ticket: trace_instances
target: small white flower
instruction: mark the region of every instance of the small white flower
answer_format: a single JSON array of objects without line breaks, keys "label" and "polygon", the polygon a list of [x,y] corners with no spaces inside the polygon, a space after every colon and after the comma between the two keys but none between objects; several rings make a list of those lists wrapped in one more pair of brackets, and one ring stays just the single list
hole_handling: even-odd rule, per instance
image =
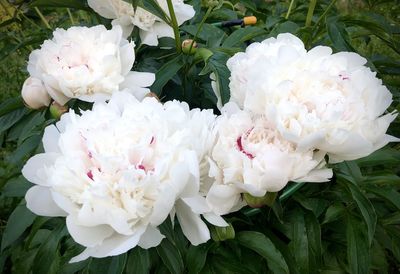
[{"label": "small white flower", "polygon": [[[158,38],[165,37],[174,37],[173,30],[166,22],[149,12],[139,7],[137,7],[135,12],[132,5],[122,0],[88,0],[89,6],[96,12],[102,16],[109,19],[114,19],[112,22],[113,25],[120,25],[123,29],[124,33],[124,37],[128,37],[135,26],[141,29],[139,33],[143,44],[154,46],[158,45]],[[192,6],[184,3],[183,0],[173,0],[173,5],[178,24],[179,26],[194,16],[195,12]],[[169,12],[166,0],[157,0],[159,5],[168,16]]]},{"label": "small white flower", "polygon": [[301,40],[290,34],[281,34],[276,38],[270,38],[260,43],[253,43],[247,48],[245,53],[239,53],[228,60],[227,65],[231,72],[230,84],[231,96],[231,101],[236,103],[243,109],[267,116],[285,139],[297,143],[299,147],[304,149],[315,148],[329,153],[330,162],[338,162],[344,160],[351,160],[366,156],[391,141],[398,141],[398,139],[385,134],[390,123],[395,119],[396,115],[392,113],[384,114],[386,110],[392,101],[392,95],[371,70],[365,66],[367,60],[355,53],[343,52],[332,54],[332,50],[328,47],[319,46],[307,51]]},{"label": "small white flower", "polygon": [[21,95],[24,101],[29,107],[34,109],[38,109],[45,106],[49,106],[51,99],[44,86],[41,80],[33,77],[28,77],[25,81],[22,88]]},{"label": "small white flower", "polygon": [[72,98],[77,98],[81,100],[90,102],[109,99],[112,93],[125,88],[141,100],[149,91],[148,87],[154,82],[155,76],[151,73],[130,71],[135,60],[134,43],[122,38],[122,31],[119,25],[108,31],[103,25],[93,27],[72,27],[67,30],[57,28],[53,33],[53,38],[44,42],[40,49],[35,50],[29,55],[28,70],[31,76],[41,80],[50,96],[57,102],[62,105]]},{"label": "small white flower", "polygon": [[248,193],[254,196],[261,197],[268,192],[279,192],[289,181],[304,182],[327,182],[332,175],[332,170],[324,168],[324,153],[315,152],[311,150],[303,151],[299,150],[295,144],[284,139],[271,123],[263,115],[256,115],[240,110],[234,103],[227,103],[223,109],[224,114],[219,117],[217,141],[213,149],[210,176],[215,177],[215,182],[210,189],[206,199],[217,214],[225,214],[239,209],[242,204],[240,198],[240,193]]},{"label": "small white flower", "polygon": [[36,155],[29,160],[22,170],[23,175],[36,186],[29,189],[26,195],[27,207],[38,215],[49,216],[66,216],[67,228],[74,240],[87,248],[84,252],[72,259],[72,263],[91,257],[103,257],[121,254],[138,245],[143,248],[150,248],[158,245],[164,237],[157,228],[168,216],[176,214],[185,235],[195,245],[205,242],[211,237],[206,224],[201,220],[200,213],[212,224],[223,226],[228,225],[221,217],[213,213],[200,191],[199,176],[200,178],[199,164],[209,145],[207,139],[203,139],[213,127],[215,116],[209,111],[189,110],[188,104],[171,101],[163,105],[153,98],[145,98],[141,103],[128,93],[116,93],[108,103],[95,103],[92,111],[85,111],[80,117],[71,111],[63,115],[57,125],[47,127],[43,139],[45,153]]}]

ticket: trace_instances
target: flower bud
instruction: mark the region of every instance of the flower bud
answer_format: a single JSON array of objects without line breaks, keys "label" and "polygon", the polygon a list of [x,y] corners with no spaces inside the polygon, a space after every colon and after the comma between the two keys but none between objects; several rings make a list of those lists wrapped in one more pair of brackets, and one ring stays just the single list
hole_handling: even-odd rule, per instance
[{"label": "flower bud", "polygon": [[21,95],[24,101],[27,106],[33,109],[38,109],[42,107],[48,106],[50,103],[51,99],[42,82],[39,78],[30,77],[25,80],[25,81],[22,88]]},{"label": "flower bud", "polygon": [[182,42],[182,52],[186,54],[191,55],[195,53],[197,48],[197,42],[191,39],[187,39]]},{"label": "flower bud", "polygon": [[205,48],[198,48],[195,53],[195,55],[194,57],[196,61],[201,60],[203,60],[205,63],[213,54],[213,52]]},{"label": "flower bud", "polygon": [[58,119],[62,116],[61,115],[68,111],[68,107],[64,105],[61,105],[54,101],[51,105],[49,109],[50,109],[51,116],[56,119]]},{"label": "flower bud", "polygon": [[229,222],[229,226],[223,227],[219,227],[215,226],[211,228],[211,236],[214,241],[223,241],[236,238],[235,237],[235,231],[233,226]]},{"label": "flower bud", "polygon": [[246,202],[250,207],[254,208],[258,208],[262,207],[266,205],[270,207],[272,206],[277,196],[277,192],[267,192],[264,196],[260,197],[255,197],[248,193],[244,193],[243,196]]}]

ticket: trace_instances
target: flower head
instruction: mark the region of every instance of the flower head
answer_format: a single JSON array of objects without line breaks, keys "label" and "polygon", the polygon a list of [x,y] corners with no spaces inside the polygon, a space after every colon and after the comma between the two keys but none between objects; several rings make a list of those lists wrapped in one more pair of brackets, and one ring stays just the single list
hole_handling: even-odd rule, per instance
[{"label": "flower head", "polygon": [[47,106],[50,104],[51,99],[44,86],[42,82],[42,81],[37,78],[32,77],[28,77],[25,81],[22,88],[21,95],[24,101],[29,107],[34,109],[38,109],[42,107]]},{"label": "flower head", "polygon": [[93,27],[72,27],[66,30],[62,29],[55,29],[52,40],[46,40],[39,49],[33,51],[29,57],[28,70],[31,76],[41,80],[50,96],[61,105],[65,104],[69,99],[74,98],[90,102],[109,99],[112,93],[125,88],[139,98],[141,98],[150,91],[146,87],[150,86],[154,80],[154,74],[150,73],[130,71],[135,60],[134,43],[122,38],[122,31],[119,25],[108,31],[103,25]]},{"label": "flower head", "polygon": [[[89,0],[88,3],[93,10],[102,16],[109,19],[114,19],[112,22],[113,25],[120,25],[123,29],[124,33],[124,37],[128,37],[135,26],[140,29],[140,35],[142,43],[153,46],[158,45],[158,38],[165,37],[174,37],[172,28],[160,18],[147,11],[140,7],[137,7],[135,11],[131,5],[122,0]],[[195,12],[192,6],[186,4],[181,0],[172,0],[173,5],[178,24],[179,26],[194,16]],[[169,12],[166,0],[158,0],[156,1],[166,14],[169,15]]]},{"label": "flower head", "polygon": [[247,48],[245,53],[239,53],[229,59],[227,64],[231,72],[230,88],[231,92],[231,101],[235,102],[242,108],[268,117],[284,138],[295,143],[302,149],[308,149],[313,148],[328,152],[331,162],[356,159],[367,155],[391,141],[399,140],[385,134],[390,123],[395,119],[396,115],[392,113],[383,115],[385,111],[392,102],[392,96],[388,90],[370,69],[365,66],[366,60],[356,53],[344,52],[333,54],[329,47],[318,46],[307,52],[301,40],[290,34],[281,34],[276,38],[270,38],[260,43],[253,43]]},{"label": "flower head", "polygon": [[304,182],[319,182],[328,181],[332,175],[332,171],[324,168],[324,153],[319,153],[312,150],[300,151],[295,143],[285,140],[271,122],[262,115],[254,115],[246,111],[241,111],[234,103],[227,103],[222,110],[226,113],[220,117],[218,123],[217,140],[212,152],[210,175],[215,178],[215,182],[208,192],[207,200],[218,214],[225,214],[235,210],[240,204],[240,193],[247,193],[260,198],[268,192],[279,192],[289,181]]},{"label": "flower head", "polygon": [[46,128],[43,140],[45,153],[36,155],[29,160],[22,171],[26,178],[37,185],[31,188],[26,195],[27,205],[35,214],[47,216],[66,216],[67,228],[75,241],[87,247],[83,253],[72,259],[72,261],[84,260],[89,257],[103,257],[121,254],[138,245],[146,249],[158,245],[164,237],[157,228],[168,216],[176,214],[186,237],[195,245],[205,242],[211,237],[206,225],[200,217],[200,213],[210,222],[217,225],[226,225],[225,221],[211,211],[199,190],[199,165],[205,149],[209,146],[205,139],[194,145],[192,140],[203,137],[212,126],[215,117],[210,111],[190,111],[187,104],[171,101],[163,105],[153,98],[145,98],[141,103],[128,93],[116,93],[108,104],[96,103],[92,111],[86,111],[80,116],[71,111],[63,116],[56,126]]}]

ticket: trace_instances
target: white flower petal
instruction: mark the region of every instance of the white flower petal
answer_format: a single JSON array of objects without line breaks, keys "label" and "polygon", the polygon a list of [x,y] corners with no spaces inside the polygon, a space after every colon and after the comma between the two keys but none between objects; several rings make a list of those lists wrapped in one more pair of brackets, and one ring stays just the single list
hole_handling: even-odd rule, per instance
[{"label": "white flower petal", "polygon": [[25,196],[25,199],[27,203],[27,208],[36,214],[42,216],[58,217],[59,216],[66,216],[66,213],[61,209],[57,205],[54,201],[51,194],[49,188],[40,186],[34,186],[28,190]]},{"label": "white flower petal", "polygon": [[147,249],[153,247],[158,246],[165,237],[165,236],[160,233],[160,231],[152,226],[148,226],[146,230],[143,235],[142,235],[138,244],[141,248]]},{"label": "white flower petal", "polygon": [[77,224],[78,220],[73,216],[69,215],[66,219],[66,223],[68,231],[74,240],[78,243],[87,247],[93,247],[102,244],[103,241],[114,233],[114,230],[110,227],[106,225],[102,225],[91,227],[82,226]]},{"label": "white flower petal", "polygon": [[201,219],[199,215],[194,213],[186,204],[181,201],[177,201],[176,206],[176,214],[180,224],[183,232],[186,237],[190,241],[192,245],[198,245],[207,241],[210,239],[210,233],[207,226]]}]

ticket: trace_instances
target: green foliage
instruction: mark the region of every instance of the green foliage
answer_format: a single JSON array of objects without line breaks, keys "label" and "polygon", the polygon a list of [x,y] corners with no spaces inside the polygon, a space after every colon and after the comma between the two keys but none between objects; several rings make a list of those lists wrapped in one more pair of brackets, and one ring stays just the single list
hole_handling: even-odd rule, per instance
[{"label": "green foliage", "polygon": [[[28,2],[18,1],[12,5],[6,1],[0,0],[0,93],[0,140],[2,147],[0,154],[0,197],[1,239],[0,271],[7,273],[267,273],[395,273],[400,271],[400,155],[399,146],[386,147],[363,159],[334,165],[335,177],[330,183],[306,184],[291,196],[281,200],[277,199],[271,208],[251,209],[246,207],[236,213],[225,216],[235,229],[236,238],[217,242],[212,241],[192,247],[183,235],[178,223],[165,222],[161,229],[166,238],[158,247],[145,250],[138,247],[120,256],[68,264],[69,260],[84,249],[75,243],[67,233],[64,219],[36,217],[27,209],[23,198],[30,185],[19,173],[27,158],[42,150],[40,139],[46,126],[54,122],[47,109],[36,111],[26,109],[18,95],[26,75],[25,66],[29,53],[52,35],[33,7],[40,9],[51,28],[103,23],[110,27],[110,21],[101,19],[89,9],[85,1],[37,0]],[[317,1],[314,11],[308,18],[310,24],[306,26],[307,14],[310,1],[264,1],[231,0],[212,11],[204,24],[200,23],[206,11],[198,0],[191,2],[199,14],[180,28],[182,39],[195,39],[199,47],[195,55],[177,54],[172,39],[164,38],[159,41],[167,50],[142,45],[137,49],[134,70],[156,72],[156,81],[150,89],[163,101],[174,99],[187,101],[191,107],[216,108],[217,99],[211,89],[210,74],[214,73],[223,103],[229,100],[229,72],[225,64],[228,58],[254,41],[260,41],[283,32],[295,33],[302,38],[308,48],[320,45],[329,45],[336,51],[355,51],[367,58],[368,64],[384,81],[393,94],[394,100],[390,110],[400,110],[400,42],[399,1]],[[258,19],[257,26],[220,28],[211,24],[220,21],[240,18],[246,15],[255,15]],[[155,1],[133,1],[133,3],[164,17]],[[70,106],[76,110],[90,108],[87,104],[71,100]],[[400,126],[398,118],[389,130],[394,136],[400,136]],[[131,38],[139,44],[141,39],[135,31]],[[66,8],[71,8],[71,18]]]}]

